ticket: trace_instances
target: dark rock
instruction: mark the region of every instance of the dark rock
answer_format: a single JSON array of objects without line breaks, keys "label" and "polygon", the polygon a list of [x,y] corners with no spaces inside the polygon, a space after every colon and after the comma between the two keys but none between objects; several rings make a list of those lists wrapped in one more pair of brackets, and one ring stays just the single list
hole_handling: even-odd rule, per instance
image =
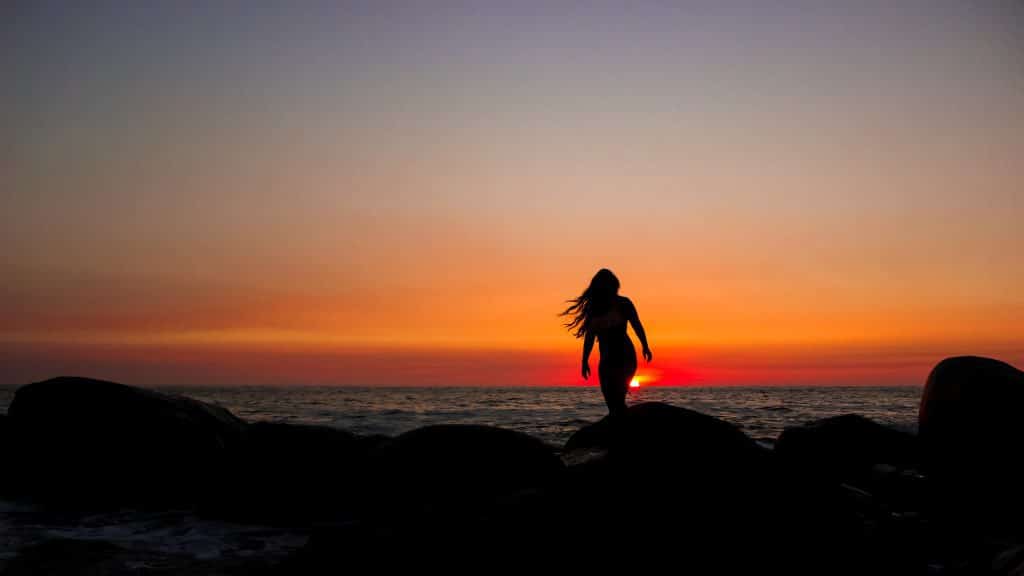
[{"label": "dark rock", "polygon": [[42,541],[19,550],[18,555],[11,560],[4,571],[4,576],[24,576],[35,575],[70,576],[105,575],[115,573],[125,573],[116,558],[124,550],[120,547],[104,541],[77,540],[62,538],[55,538]]},{"label": "dark rock", "polygon": [[742,467],[763,456],[763,450],[736,426],[695,411],[658,402],[649,402],[630,406],[622,419],[606,417],[597,423],[584,427],[571,436],[564,448],[566,455],[582,450],[608,449],[613,457],[630,459],[635,464],[666,466],[681,464],[690,469],[711,465],[719,469]]},{"label": "dark rock", "polygon": [[1019,457],[1024,451],[1024,427],[1021,422],[1024,405],[1024,373],[1010,365],[994,359],[964,356],[945,359],[931,370],[923,393],[919,416],[919,430],[925,469],[938,483],[940,492],[937,506],[991,522],[999,518],[1013,522],[1024,510],[1024,500],[1020,488],[1024,480],[1024,461]]},{"label": "dark rock", "polygon": [[480,512],[490,506],[521,492],[542,489],[558,479],[564,467],[552,448],[539,440],[522,433],[494,427],[471,425],[438,425],[421,428],[403,434],[381,447],[379,488],[383,488],[382,502],[392,511],[407,512],[414,511],[445,515]]},{"label": "dark rock", "polygon": [[[543,539],[554,528],[550,492],[561,480],[565,468],[552,447],[526,434],[494,427],[470,425],[441,425],[419,428],[383,442],[371,454],[372,483],[362,496],[368,504],[361,520],[319,535],[296,560],[302,566],[316,566],[316,573],[340,571],[353,563],[372,562],[374,568],[422,570],[424,566],[479,566],[473,558],[490,555],[499,557],[526,552],[539,554],[541,544],[559,542],[556,538]],[[452,553],[452,546],[457,546],[460,552]]]},{"label": "dark rock", "polygon": [[[926,563],[921,536],[922,492],[927,484],[917,470],[919,459],[917,440],[914,435],[887,427],[858,415],[847,414],[785,429],[774,446],[774,454],[780,488],[788,495],[783,501],[786,515],[803,517],[802,525],[789,527],[817,553],[825,551],[819,559],[825,561],[848,556],[856,558],[853,573],[915,573]],[[833,530],[843,532],[841,540],[828,536]],[[795,548],[790,554],[799,554]]]},{"label": "dark rock", "polygon": [[[560,531],[572,536],[572,547],[607,541],[613,546],[633,540],[649,549],[671,549],[698,562],[717,562],[715,571],[729,573],[753,568],[754,557],[763,565],[774,552],[773,536],[779,531],[779,513],[773,507],[781,498],[769,469],[765,451],[733,424],[684,408],[654,402],[632,405],[621,418],[607,417],[578,431],[567,442],[562,455],[566,461],[580,463],[570,467],[562,490],[557,498],[563,512]],[[731,554],[729,550],[744,549],[744,555]]]},{"label": "dark rock", "polygon": [[727,506],[743,507],[741,501],[751,478],[761,475],[765,451],[734,425],[694,411],[661,403],[651,402],[633,405],[620,417],[607,417],[596,423],[582,428],[570,437],[563,451],[563,458],[568,462],[582,462],[573,468],[574,488],[585,486],[597,498],[609,491],[615,492],[633,487],[650,494],[663,490],[698,491],[709,497],[700,504],[714,506],[711,502],[720,496]]},{"label": "dark rock", "polygon": [[1024,544],[1008,544],[1005,549],[1000,550],[995,554],[990,566],[984,567],[989,569],[992,574],[1003,576],[1024,576]]},{"label": "dark rock", "polygon": [[14,449],[12,473],[19,492],[44,502],[90,507],[130,505],[193,505],[223,471],[229,453],[242,447],[246,433],[246,424],[221,407],[186,398],[100,380],[62,377],[23,386],[17,390],[8,412]]},{"label": "dark rock", "polygon": [[569,535],[568,549],[582,549],[596,542],[639,546],[651,550],[670,550],[694,566],[710,566],[697,572],[733,573],[770,572],[791,574],[828,572],[834,574],[907,573],[906,567],[918,561],[917,547],[898,548],[903,535],[893,528],[894,536],[876,537],[869,529],[876,506],[871,493],[836,483],[809,482],[781,465],[735,425],[689,410],[655,402],[631,406],[622,420],[607,419],[578,431],[567,443],[562,458],[579,463],[569,467],[563,489],[555,500],[563,514],[553,522],[560,534]]},{"label": "dark rock", "polygon": [[51,538],[20,548],[5,566],[0,561],[0,569],[5,576],[92,576],[133,576],[141,574],[156,576],[179,576],[200,574],[210,576],[253,576],[277,574],[294,574],[294,572],[283,572],[278,569],[281,559],[273,556],[253,554],[237,554],[199,558],[191,555],[170,553],[157,549],[151,549],[140,543],[122,545],[100,540],[85,540],[66,538]]},{"label": "dark rock", "polygon": [[1021,412],[1024,408],[1024,373],[1010,365],[994,359],[964,356],[945,359],[933,368],[929,376],[923,392],[919,415],[919,433],[924,447],[927,467],[937,471],[951,471],[961,467],[969,467],[973,473],[1003,469],[1009,465],[1016,472],[1020,459],[1007,456],[1024,451],[1024,427],[1020,426]]},{"label": "dark rock", "polygon": [[[10,454],[9,439],[9,419],[6,414],[0,414],[0,454],[6,455]],[[7,464],[0,472],[0,497],[8,496],[11,489],[9,478],[10,474],[9,468],[10,464],[9,460]]]},{"label": "dark rock", "polygon": [[358,439],[359,443],[365,448],[369,450],[373,450],[382,446],[394,440],[389,436],[381,434],[373,434],[371,435],[359,436]]},{"label": "dark rock", "polygon": [[573,472],[584,486],[588,477],[599,482],[595,489],[602,491],[615,488],[603,484],[617,484],[623,489],[633,486],[648,492],[664,489],[679,490],[709,490],[723,495],[738,484],[745,484],[752,474],[760,473],[765,451],[734,425],[688,409],[655,402],[632,405],[622,417],[606,417],[597,423],[584,427],[570,437],[563,451],[563,458],[569,462],[583,462],[582,466],[574,466]]},{"label": "dark rock", "polygon": [[245,449],[250,452],[272,456],[276,458],[286,458],[292,461],[302,460],[311,455],[317,460],[329,460],[338,450],[349,451],[360,444],[360,438],[351,432],[327,426],[281,423],[277,422],[257,422],[249,425]]},{"label": "dark rock", "polygon": [[798,468],[808,473],[821,475],[831,481],[844,482],[869,490],[874,483],[876,465],[883,464],[899,469],[912,469],[918,465],[917,440],[912,434],[886,427],[860,415],[848,414],[815,421],[801,426],[786,428],[779,437],[774,448],[775,453],[786,465]]},{"label": "dark rock", "polygon": [[249,425],[246,441],[240,450],[233,455],[230,473],[226,474],[221,496],[204,508],[206,513],[233,519],[277,524],[327,520],[335,521],[355,517],[366,498],[365,494],[370,473],[368,469],[370,453],[382,439],[377,437],[365,439],[343,430],[322,426],[260,422]]}]

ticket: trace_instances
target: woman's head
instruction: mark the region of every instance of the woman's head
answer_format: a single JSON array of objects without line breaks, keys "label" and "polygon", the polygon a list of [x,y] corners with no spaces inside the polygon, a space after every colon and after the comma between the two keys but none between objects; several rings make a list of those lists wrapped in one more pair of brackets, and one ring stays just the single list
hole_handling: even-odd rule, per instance
[{"label": "woman's head", "polygon": [[584,336],[588,330],[590,321],[593,316],[602,314],[609,308],[618,292],[620,285],[619,280],[610,270],[603,268],[595,274],[586,290],[578,297],[567,302],[571,304],[561,315],[572,317],[571,321],[564,325],[578,338]]},{"label": "woman's head", "polygon": [[616,295],[620,287],[619,281],[612,271],[603,267],[594,275],[586,292],[588,292],[596,296],[600,296],[610,298]]}]

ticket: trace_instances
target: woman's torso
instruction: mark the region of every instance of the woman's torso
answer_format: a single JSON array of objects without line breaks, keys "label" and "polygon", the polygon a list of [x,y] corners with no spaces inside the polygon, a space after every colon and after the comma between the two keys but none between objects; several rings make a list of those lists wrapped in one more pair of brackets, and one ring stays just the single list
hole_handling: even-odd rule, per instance
[{"label": "woman's torso", "polygon": [[622,297],[617,297],[604,313],[596,315],[590,320],[590,328],[597,337],[602,358],[621,356],[634,349],[627,333],[628,316],[626,316],[625,307],[622,302]]}]

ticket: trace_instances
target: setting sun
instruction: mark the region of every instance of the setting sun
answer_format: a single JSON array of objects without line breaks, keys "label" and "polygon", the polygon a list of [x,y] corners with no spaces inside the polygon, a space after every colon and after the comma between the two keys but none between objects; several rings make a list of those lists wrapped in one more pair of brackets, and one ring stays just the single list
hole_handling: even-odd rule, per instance
[{"label": "setting sun", "polygon": [[639,377],[633,377],[633,378],[630,382],[629,386],[632,388],[636,388],[640,387],[640,382]]}]

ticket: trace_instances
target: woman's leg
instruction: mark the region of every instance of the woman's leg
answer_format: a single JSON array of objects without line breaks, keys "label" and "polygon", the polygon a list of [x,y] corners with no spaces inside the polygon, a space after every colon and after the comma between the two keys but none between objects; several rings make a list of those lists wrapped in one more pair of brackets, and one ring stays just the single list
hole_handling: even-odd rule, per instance
[{"label": "woman's leg", "polygon": [[626,409],[625,399],[628,386],[628,381],[623,380],[623,371],[620,366],[615,369],[603,366],[599,368],[599,376],[601,388],[610,415],[617,416],[625,413]]},{"label": "woman's leg", "polygon": [[625,401],[627,390],[626,386],[615,386],[610,395],[612,399],[608,402],[610,415],[615,416],[620,416],[625,414],[627,406]]},{"label": "woman's leg", "polygon": [[628,394],[629,390],[629,386],[638,369],[637,356],[631,341],[627,336],[624,343],[623,381],[624,394]]}]

